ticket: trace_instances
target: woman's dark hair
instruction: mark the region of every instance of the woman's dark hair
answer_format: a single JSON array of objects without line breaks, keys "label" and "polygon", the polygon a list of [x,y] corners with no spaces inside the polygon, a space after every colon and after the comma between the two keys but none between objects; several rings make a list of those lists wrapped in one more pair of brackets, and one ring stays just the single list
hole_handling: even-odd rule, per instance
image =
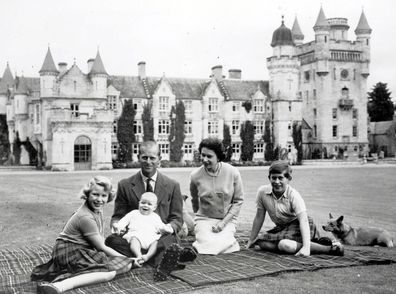
[{"label": "woman's dark hair", "polygon": [[199,150],[199,153],[201,153],[202,148],[206,148],[212,150],[216,155],[219,161],[223,161],[226,157],[225,154],[225,150],[221,140],[217,138],[211,137],[203,139],[201,142],[200,142],[198,150]]}]

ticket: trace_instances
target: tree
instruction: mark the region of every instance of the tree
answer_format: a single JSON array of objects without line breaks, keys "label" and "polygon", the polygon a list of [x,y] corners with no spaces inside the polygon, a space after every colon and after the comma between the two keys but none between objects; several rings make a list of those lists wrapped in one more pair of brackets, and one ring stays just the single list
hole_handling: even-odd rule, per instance
[{"label": "tree", "polygon": [[149,102],[143,106],[142,120],[143,122],[143,141],[147,141],[154,140],[154,122],[151,113],[152,109],[152,105],[151,102]]},{"label": "tree", "polygon": [[225,161],[227,162],[231,161],[233,151],[232,151],[230,129],[228,125],[226,124],[224,124],[223,129],[223,140],[222,142],[225,149]]},{"label": "tree", "polygon": [[171,119],[171,125],[169,138],[170,146],[170,160],[176,162],[182,161],[183,153],[183,147],[185,136],[184,128],[185,118],[185,111],[184,102],[180,101],[176,103],[176,107],[172,106],[171,115],[170,113]]},{"label": "tree", "polygon": [[367,107],[369,116],[372,122],[384,121],[388,121],[393,119],[394,111],[394,105],[391,99],[391,92],[387,88],[387,84],[385,83],[378,82],[373,88],[371,92],[368,92],[368,103]]},{"label": "tree", "polygon": [[266,161],[270,161],[274,160],[274,149],[272,137],[271,132],[271,122],[268,118],[265,122],[265,128],[264,132],[263,139],[265,143],[265,149],[264,156]]},{"label": "tree", "polygon": [[6,121],[6,115],[4,114],[0,114],[0,164],[2,164],[8,158],[10,151],[10,145],[8,139],[8,129]]},{"label": "tree", "polygon": [[303,153],[302,142],[302,127],[301,122],[300,122],[294,121],[296,122],[293,122],[292,130],[292,134],[294,146],[297,150],[297,164],[301,164],[302,160]]},{"label": "tree", "polygon": [[242,141],[241,150],[241,157],[242,161],[250,161],[253,159],[254,149],[254,127],[251,121],[247,119],[241,126],[240,136]]},{"label": "tree", "polygon": [[15,160],[14,164],[18,165],[20,164],[21,152],[22,152],[21,148],[22,142],[20,140],[18,131],[17,130],[16,135],[13,144],[13,150],[14,160]]},{"label": "tree", "polygon": [[117,124],[117,137],[119,145],[118,154],[118,160],[125,163],[132,160],[132,143],[135,142],[135,138],[134,129],[133,125],[136,112],[135,112],[132,101],[128,99],[129,100],[125,100],[123,107],[122,112]]}]

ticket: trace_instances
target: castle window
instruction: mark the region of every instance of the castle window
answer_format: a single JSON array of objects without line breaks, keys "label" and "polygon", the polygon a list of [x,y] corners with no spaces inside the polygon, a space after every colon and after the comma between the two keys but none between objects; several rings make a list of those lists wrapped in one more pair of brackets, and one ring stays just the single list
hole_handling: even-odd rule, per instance
[{"label": "castle window", "polygon": [[254,99],[253,102],[253,111],[257,113],[261,113],[264,112],[264,100],[262,99]]},{"label": "castle window", "polygon": [[77,83],[75,80],[73,83],[74,88],[74,92],[76,92],[77,88]]},{"label": "castle window", "polygon": [[193,152],[193,144],[184,144],[183,148],[184,154],[192,154]]},{"label": "castle window", "polygon": [[140,144],[138,143],[133,143],[132,146],[132,153],[137,156],[139,152]]},{"label": "castle window", "polygon": [[185,112],[191,112],[192,110],[192,101],[190,100],[183,100],[183,103],[185,108]]},{"label": "castle window", "polygon": [[358,117],[358,109],[354,108],[352,112],[352,117],[353,119],[357,119]]},{"label": "castle window", "polygon": [[317,138],[317,125],[314,125],[314,138]]},{"label": "castle window", "polygon": [[264,134],[264,121],[254,121],[254,128],[255,134]]},{"label": "castle window", "polygon": [[72,115],[72,116],[77,117],[79,116],[79,104],[75,103],[71,103],[70,106],[71,111]]},{"label": "castle window", "polygon": [[290,121],[288,124],[288,136],[292,136],[292,124]]},{"label": "castle window", "polygon": [[187,134],[192,134],[192,121],[190,120],[186,120],[184,123],[184,133]]},{"label": "castle window", "polygon": [[240,126],[240,124],[239,120],[233,120],[232,123],[231,127],[232,129],[232,133],[233,135],[238,134]]},{"label": "castle window", "polygon": [[232,144],[233,155],[234,154],[240,154],[240,144],[236,143]]},{"label": "castle window", "polygon": [[337,131],[337,125],[333,125],[332,128],[332,135],[334,138],[337,137],[338,134],[337,133],[338,129]]},{"label": "castle window", "polygon": [[310,71],[304,71],[304,81],[305,83],[309,82],[310,78]]},{"label": "castle window", "polygon": [[313,99],[316,99],[317,97],[317,93],[316,89],[313,89]]},{"label": "castle window", "polygon": [[254,153],[264,153],[264,144],[262,143],[258,143],[254,144]]},{"label": "castle window", "polygon": [[209,121],[208,124],[208,134],[211,135],[217,135],[218,133],[218,121]]},{"label": "castle window", "polygon": [[119,121],[115,120],[113,122],[113,133],[117,133],[117,130],[118,122]]},{"label": "castle window", "polygon": [[326,44],[327,42],[327,36],[324,36],[324,40]]},{"label": "castle window", "polygon": [[290,113],[292,110],[292,105],[290,101],[289,103],[289,107],[288,105],[289,111]]},{"label": "castle window", "polygon": [[169,120],[159,120],[158,123],[158,133],[161,134],[169,134],[170,127],[170,123]]},{"label": "castle window", "polygon": [[142,133],[142,127],[143,129],[142,121],[140,120],[134,120],[133,123],[133,129],[135,134],[137,134],[141,135]]},{"label": "castle window", "polygon": [[352,135],[353,137],[357,137],[358,132],[357,125],[353,125],[352,131]]},{"label": "castle window", "polygon": [[208,108],[209,112],[218,112],[218,98],[209,98]]},{"label": "castle window", "polygon": [[161,111],[165,111],[169,110],[169,97],[164,96],[160,96],[159,99],[159,110]]},{"label": "castle window", "polygon": [[239,112],[240,110],[240,104],[241,106],[240,102],[233,102],[232,107],[232,111],[235,112]]},{"label": "castle window", "polygon": [[117,96],[110,95],[108,96],[107,97],[107,103],[108,109],[115,111],[117,110]]},{"label": "castle window", "polygon": [[313,108],[313,115],[315,119],[317,116],[317,109],[315,108]]},{"label": "castle window", "polygon": [[337,119],[337,108],[333,108],[332,111],[332,117],[333,119]]},{"label": "castle window", "polygon": [[342,92],[341,93],[343,98],[348,98],[349,94],[349,89],[347,87],[343,87],[345,88],[342,88]]},{"label": "castle window", "polygon": [[160,149],[161,154],[169,154],[169,144],[158,144]]},{"label": "castle window", "polygon": [[114,157],[116,157],[118,153],[118,144],[114,143],[115,144],[111,144],[111,152]]}]

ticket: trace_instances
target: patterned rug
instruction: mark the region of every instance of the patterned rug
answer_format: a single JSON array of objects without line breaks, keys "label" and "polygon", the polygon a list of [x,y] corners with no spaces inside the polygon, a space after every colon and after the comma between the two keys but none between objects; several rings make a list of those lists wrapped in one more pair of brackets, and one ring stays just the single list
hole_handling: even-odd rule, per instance
[{"label": "patterned rug", "polygon": [[[179,293],[199,287],[207,285],[247,279],[267,275],[274,275],[282,272],[299,271],[309,271],[327,268],[377,264],[389,264],[396,261],[396,249],[365,247],[348,247],[345,252],[345,256],[341,257],[322,255],[317,255],[304,258],[258,251],[244,250],[235,253],[215,256],[201,255],[193,262],[187,264],[186,269],[173,272],[169,280],[162,282],[154,282],[152,268],[148,267],[133,270],[128,273],[118,276],[110,282],[81,288],[68,292],[84,294],[97,293],[154,293]],[[30,274],[33,267],[48,260],[52,249],[52,245],[44,245],[40,246],[30,246],[17,249],[4,250],[0,251],[0,293],[8,294],[25,293],[36,293],[36,283],[30,281]],[[240,240],[242,247],[245,240]]]}]

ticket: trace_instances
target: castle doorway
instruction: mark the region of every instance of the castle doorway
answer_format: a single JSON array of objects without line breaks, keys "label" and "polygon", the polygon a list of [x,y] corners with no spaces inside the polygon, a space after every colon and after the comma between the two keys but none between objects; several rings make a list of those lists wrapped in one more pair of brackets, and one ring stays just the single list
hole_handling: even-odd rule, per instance
[{"label": "castle doorway", "polygon": [[92,165],[92,146],[91,142],[89,138],[85,136],[80,136],[75,140],[74,147],[74,170],[90,170]]}]

